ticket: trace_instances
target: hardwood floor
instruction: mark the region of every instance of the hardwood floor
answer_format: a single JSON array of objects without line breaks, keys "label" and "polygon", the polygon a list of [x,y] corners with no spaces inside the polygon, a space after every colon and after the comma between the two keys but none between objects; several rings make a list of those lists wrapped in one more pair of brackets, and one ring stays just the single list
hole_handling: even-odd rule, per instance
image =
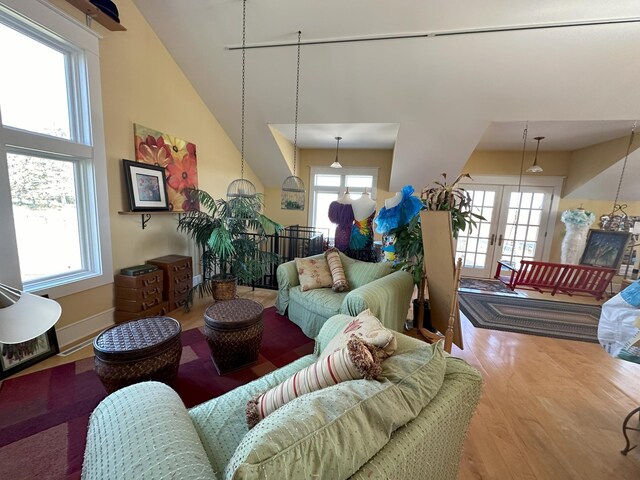
[{"label": "hardwood floor", "polygon": [[[453,354],[462,358],[480,370],[485,380],[481,402],[473,418],[466,442],[459,476],[459,480],[484,479],[507,480],[535,479],[540,480],[570,479],[607,480],[640,480],[640,447],[623,456],[620,452],[624,445],[621,429],[622,422],[629,411],[640,405],[640,365],[610,358],[598,344],[569,341],[475,328],[462,317],[465,351],[454,348]],[[208,302],[199,299],[190,313],[176,311],[171,314],[181,321],[185,330],[201,325],[202,313]],[[40,369],[90,356],[93,350],[89,346],[68,357],[55,357],[33,367]],[[241,296],[255,299],[267,307],[274,304],[276,292],[242,289]],[[526,291],[527,296],[562,301],[596,302],[585,297],[538,295]],[[640,432],[631,432],[634,443],[640,442]]]}]

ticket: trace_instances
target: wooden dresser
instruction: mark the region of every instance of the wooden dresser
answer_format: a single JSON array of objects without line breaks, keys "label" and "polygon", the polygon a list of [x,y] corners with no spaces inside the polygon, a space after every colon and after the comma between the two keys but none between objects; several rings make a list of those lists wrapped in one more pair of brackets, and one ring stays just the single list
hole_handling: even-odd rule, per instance
[{"label": "wooden dresser", "polygon": [[192,259],[190,256],[174,255],[168,255],[147,261],[147,263],[155,265],[159,267],[163,273],[163,300],[168,302],[169,311],[173,310],[182,306],[186,303],[189,291],[192,286],[192,279],[193,275],[192,266]]},{"label": "wooden dresser", "polygon": [[163,299],[163,289],[164,277],[162,269],[136,276],[122,275],[115,275],[116,300],[115,323],[121,323],[127,321],[145,317],[165,315],[169,311],[168,302]]}]

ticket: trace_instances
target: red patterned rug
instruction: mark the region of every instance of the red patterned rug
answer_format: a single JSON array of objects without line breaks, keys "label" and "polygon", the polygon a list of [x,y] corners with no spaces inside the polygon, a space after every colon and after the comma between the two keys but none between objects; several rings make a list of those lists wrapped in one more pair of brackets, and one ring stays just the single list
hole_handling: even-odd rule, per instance
[{"label": "red patterned rug", "polygon": [[[9,479],[33,478],[66,479],[80,478],[89,415],[101,400],[106,397],[106,392],[93,370],[93,357],[5,381],[0,384],[0,478]],[[183,351],[177,380],[174,387],[188,408],[236,388],[313,351],[313,341],[305,336],[297,326],[271,308],[264,310],[265,331],[257,364],[220,376],[211,362],[209,349],[200,328],[182,332]]]}]

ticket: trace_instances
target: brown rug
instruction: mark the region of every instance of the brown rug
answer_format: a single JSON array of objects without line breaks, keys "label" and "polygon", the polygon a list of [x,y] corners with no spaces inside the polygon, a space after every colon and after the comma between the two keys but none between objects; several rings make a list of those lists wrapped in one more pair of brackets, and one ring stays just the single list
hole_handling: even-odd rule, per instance
[{"label": "brown rug", "polygon": [[597,343],[597,329],[601,310],[600,306],[576,304],[519,297],[460,292],[459,301],[461,310],[475,327],[571,340],[591,342]]}]

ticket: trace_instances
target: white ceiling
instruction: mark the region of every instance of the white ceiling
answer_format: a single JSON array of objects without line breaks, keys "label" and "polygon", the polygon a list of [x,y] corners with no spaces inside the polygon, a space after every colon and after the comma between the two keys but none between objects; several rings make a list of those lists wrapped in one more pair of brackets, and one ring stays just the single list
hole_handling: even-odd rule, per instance
[{"label": "white ceiling", "polygon": [[[546,136],[540,149],[573,149],[628,134],[633,119],[640,118],[640,62],[636,61],[640,37],[640,22],[361,42],[303,45],[301,57],[299,144],[304,147],[335,148],[335,135],[344,136],[344,147],[395,148],[390,188],[396,190],[406,183],[421,188],[445,171],[453,175],[458,173],[474,149],[521,149],[523,123],[530,121],[529,137]],[[303,42],[380,35],[410,34],[608,19],[640,17],[640,3],[636,0],[524,0],[471,2],[459,0],[322,0],[247,0],[247,45],[296,41],[300,29]],[[241,51],[225,48],[241,44],[242,0],[133,0],[237,146],[240,142]],[[291,139],[295,100],[296,47],[248,49],[246,53],[246,127],[245,146],[247,162],[267,186],[278,186],[289,172],[268,126],[275,126]]]}]

